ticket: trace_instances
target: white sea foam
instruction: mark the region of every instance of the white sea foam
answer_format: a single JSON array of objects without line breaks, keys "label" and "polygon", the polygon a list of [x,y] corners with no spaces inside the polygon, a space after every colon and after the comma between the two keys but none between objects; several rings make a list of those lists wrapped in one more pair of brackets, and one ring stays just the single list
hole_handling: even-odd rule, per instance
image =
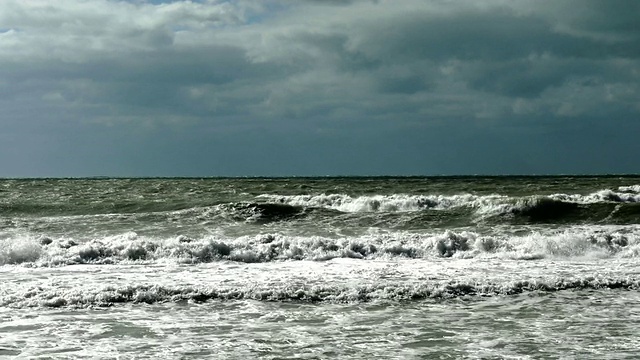
[{"label": "white sea foam", "polygon": [[616,202],[631,203],[640,202],[640,193],[636,190],[640,189],[640,185],[633,185],[635,186],[621,187],[616,191],[606,189],[585,195],[575,194],[555,194],[548,196],[552,199],[568,202],[572,202],[582,204],[589,204],[605,202]]},{"label": "white sea foam", "polygon": [[354,259],[344,259],[326,263],[303,262],[299,264],[285,263],[269,263],[258,266],[223,264],[219,266],[192,267],[185,273],[170,267],[141,268],[134,265],[120,267],[116,266],[100,272],[94,267],[84,267],[77,271],[66,269],[49,273],[55,280],[42,283],[39,269],[31,269],[27,272],[15,273],[0,292],[0,307],[26,308],[31,307],[101,307],[127,303],[141,303],[148,304],[240,300],[351,303],[377,301],[390,302],[515,295],[527,292],[554,292],[566,290],[601,289],[640,289],[640,280],[622,268],[602,274],[597,272],[607,268],[605,264],[594,263],[587,270],[571,263],[537,263],[507,262],[497,259],[489,262],[461,260],[446,262],[430,262],[414,260],[397,262],[377,261],[356,263]]},{"label": "white sea foam", "polygon": [[640,194],[640,185],[633,185],[629,186],[622,186],[618,188],[618,191],[626,193],[631,193]]},{"label": "white sea foam", "polygon": [[47,237],[35,238],[23,237],[1,240],[0,245],[0,265],[21,264],[44,267],[77,264],[112,264],[169,262],[182,263],[205,263],[228,260],[237,262],[252,263],[292,260],[312,260],[321,261],[338,258],[374,259],[381,258],[471,258],[480,256],[528,259],[555,257],[571,258],[584,256],[607,257],[638,257],[640,249],[640,228],[636,226],[592,226],[574,226],[557,229],[534,228],[524,233],[514,234],[497,229],[494,233],[483,234],[472,231],[450,231],[427,233],[415,233],[406,231],[378,232],[357,236],[330,238],[319,236],[294,236],[275,233],[230,238],[216,235],[195,239],[183,235],[176,237],[160,239],[141,236],[131,232],[80,243],[68,238],[52,239]]},{"label": "white sea foam", "polygon": [[501,281],[474,279],[424,279],[417,281],[390,281],[377,275],[361,283],[339,283],[319,282],[313,278],[308,279],[311,283],[284,281],[257,282],[251,281],[240,284],[190,285],[137,284],[117,285],[77,285],[67,288],[56,286],[41,285],[12,288],[0,295],[0,307],[26,308],[31,307],[103,307],[126,303],[141,303],[150,304],[170,302],[203,302],[213,300],[241,300],[351,303],[378,301],[392,302],[403,301],[436,300],[460,298],[513,295],[529,292],[554,292],[566,290],[605,289],[640,289],[640,279],[625,277],[605,277],[599,276],[569,277],[549,276],[540,278],[516,280],[506,279]]},{"label": "white sea foam", "polygon": [[9,264],[17,264],[37,261],[42,255],[43,249],[36,239],[25,237],[20,237],[18,238],[12,238],[0,239],[0,265]]},{"label": "white sea foam", "polygon": [[286,196],[262,194],[257,197],[261,199],[265,199],[270,202],[286,204],[296,206],[328,208],[344,212],[399,212],[414,211],[426,209],[447,209],[464,206],[477,207],[489,206],[497,204],[508,199],[508,196],[496,195],[479,196],[470,194],[446,195],[410,195],[406,194],[378,195],[353,197],[343,194],[298,195]]}]

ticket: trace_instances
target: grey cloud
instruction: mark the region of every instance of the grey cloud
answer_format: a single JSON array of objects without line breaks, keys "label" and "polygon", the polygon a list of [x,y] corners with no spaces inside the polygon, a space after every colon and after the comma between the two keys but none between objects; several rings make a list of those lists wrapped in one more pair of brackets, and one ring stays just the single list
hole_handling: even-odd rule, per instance
[{"label": "grey cloud", "polygon": [[638,14],[640,14],[640,3],[634,0],[614,0],[610,1],[590,0],[570,0],[560,1],[546,0],[535,6],[536,10],[558,20],[560,30],[572,31],[578,34],[599,38],[610,41],[621,41],[638,40],[640,36],[640,26],[638,22]]},{"label": "grey cloud", "polygon": [[479,13],[471,12],[464,12],[443,17],[433,17],[426,11],[417,11],[411,14],[404,14],[382,24],[370,23],[362,38],[354,41],[354,46],[365,50],[371,56],[380,57],[389,62],[407,60],[418,57],[439,60],[454,58],[462,60],[480,60],[503,59],[526,55],[532,52],[545,50],[539,35],[547,31],[549,25],[538,19],[519,18],[503,11],[496,13],[487,11]]},{"label": "grey cloud", "polygon": [[[437,68],[452,60],[462,63],[465,70],[453,78],[466,82],[471,89],[490,92],[510,97],[536,97],[550,87],[559,87],[566,81],[577,77],[598,78],[609,68],[607,61],[612,58],[637,58],[640,47],[621,43],[613,43],[600,39],[584,37],[558,31],[557,20],[535,11],[523,11],[508,8],[503,5],[478,9],[463,6],[444,15],[433,14],[428,6],[416,5],[413,12],[391,11],[377,19],[361,17],[344,26],[339,17],[328,21],[326,28],[306,30],[292,30],[282,40],[291,41],[293,53],[301,56],[296,63],[301,66],[331,63],[336,71],[364,71],[378,84],[376,88],[383,92],[399,92],[412,93],[429,89],[436,83],[446,81],[446,77],[430,71],[428,77],[422,77],[414,65],[430,61],[429,66]],[[379,69],[391,64],[413,69],[411,77],[390,77]],[[583,59],[598,59],[587,70],[583,65]],[[300,45],[312,50],[300,53]]]},{"label": "grey cloud", "polygon": [[[410,169],[433,153],[449,160],[424,160],[435,166],[457,161],[462,163],[448,169],[465,169],[465,154],[482,164],[482,155],[475,155],[471,143],[490,145],[493,138],[514,137],[503,146],[512,148],[531,135],[521,150],[524,154],[549,153],[540,147],[547,135],[575,131],[587,138],[598,138],[580,123],[588,117],[592,123],[613,121],[615,128],[636,129],[629,123],[639,115],[640,69],[636,2],[618,2],[606,10],[599,1],[462,1],[450,2],[415,0],[397,1],[252,1],[151,2],[67,1],[48,3],[49,12],[33,11],[36,3],[7,0],[0,14],[0,29],[14,29],[0,33],[0,101],[4,131],[19,139],[19,134],[53,134],[68,141],[70,133],[82,134],[105,146],[116,137],[128,138],[127,151],[135,151],[138,140],[163,153],[163,140],[169,144],[165,155],[175,159],[198,158],[201,164],[208,161],[198,151],[216,152],[216,161],[224,162],[226,148],[242,153],[243,172],[260,165],[251,160],[251,146],[264,150],[263,157],[280,155],[309,170],[314,168],[279,147],[313,145],[314,152],[328,151],[336,156],[352,148],[360,160],[344,161],[345,167],[365,160],[367,152],[386,158],[379,145],[400,149],[386,165],[396,169]],[[147,161],[154,153],[150,150],[139,158]],[[588,148],[576,138],[576,149]],[[106,150],[94,156],[110,157]],[[197,165],[184,167],[196,173]],[[136,169],[133,159],[126,169]],[[90,164],[89,154],[81,163]],[[112,129],[104,134],[88,133]],[[531,172],[543,165],[532,165]],[[231,162],[226,169],[233,174]],[[312,157],[321,162],[322,155]]]},{"label": "grey cloud", "polygon": [[430,89],[425,80],[419,77],[415,76],[388,76],[390,77],[382,78],[379,82],[379,87],[382,92],[394,93],[407,94],[412,94]]},{"label": "grey cloud", "polygon": [[536,57],[505,61],[497,61],[489,63],[471,64],[464,71],[471,87],[478,90],[492,92],[511,97],[537,97],[548,88],[560,86],[571,78],[584,76],[588,77],[601,71],[600,64],[592,62],[586,64],[582,61],[569,61],[560,58],[546,57]]},{"label": "grey cloud", "polygon": [[[596,79],[608,66],[594,63],[586,71],[578,59],[591,58],[634,57],[635,48],[555,31],[554,19],[535,12],[524,12],[501,5],[479,9],[458,4],[443,15],[430,10],[438,3],[416,2],[411,12],[399,10],[390,2],[338,2],[343,5],[358,6],[371,10],[374,17],[343,18],[340,10],[331,11],[332,2],[313,2],[322,4],[325,12],[334,16],[307,26],[291,26],[285,13],[279,21],[249,27],[236,31],[204,29],[200,34],[190,30],[170,31],[171,26],[192,23],[202,18],[193,8],[176,2],[173,11],[158,13],[153,27],[121,24],[118,31],[92,31],[103,48],[74,49],[72,42],[64,41],[58,50],[67,52],[45,62],[33,63],[30,68],[22,66],[22,77],[52,78],[51,85],[55,79],[89,79],[95,83],[94,92],[85,92],[84,101],[100,101],[131,106],[172,109],[177,113],[197,108],[198,99],[188,96],[189,88],[199,88],[201,99],[224,98],[224,92],[232,91],[242,99],[242,88],[251,95],[246,100],[256,101],[255,89],[262,89],[265,103],[298,110],[284,113],[308,115],[334,103],[346,108],[364,100],[380,102],[386,94],[413,94],[426,91],[445,92],[447,81],[465,82],[471,90],[493,93],[508,97],[537,97],[550,87],[561,87],[566,80],[582,76]],[[459,63],[457,74],[445,74],[440,70],[452,61]],[[325,95],[322,90],[328,86],[353,90],[350,95],[337,90]],[[253,46],[261,38],[267,40],[257,57]],[[222,109],[224,102],[214,108],[226,114],[241,107]],[[285,88],[305,89],[295,94]],[[270,94],[282,87],[276,99]],[[200,106],[202,113],[214,107]],[[314,78],[314,74],[324,74],[325,79]],[[299,11],[296,16],[314,16]],[[15,78],[19,70],[6,76]],[[355,84],[346,84],[347,79],[355,80]],[[304,3],[295,3],[297,8],[304,7]]]}]

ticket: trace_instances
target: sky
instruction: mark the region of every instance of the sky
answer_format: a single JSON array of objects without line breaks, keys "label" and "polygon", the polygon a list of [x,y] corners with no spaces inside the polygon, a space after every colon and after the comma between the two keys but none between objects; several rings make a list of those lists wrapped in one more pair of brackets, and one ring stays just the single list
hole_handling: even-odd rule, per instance
[{"label": "sky", "polygon": [[1,0],[0,5],[0,177],[163,176],[264,176],[543,174],[640,173],[640,1],[634,0],[219,0],[186,1],[134,0]]}]

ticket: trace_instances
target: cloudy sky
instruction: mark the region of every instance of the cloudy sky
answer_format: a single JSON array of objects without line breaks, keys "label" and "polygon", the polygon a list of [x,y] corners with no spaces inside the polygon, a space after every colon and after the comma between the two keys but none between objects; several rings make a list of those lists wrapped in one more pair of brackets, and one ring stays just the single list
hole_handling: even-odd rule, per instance
[{"label": "cloudy sky", "polygon": [[0,177],[87,176],[416,175],[467,174],[640,173],[640,0],[600,0],[234,0],[171,1],[149,0],[1,0],[0,9]]}]

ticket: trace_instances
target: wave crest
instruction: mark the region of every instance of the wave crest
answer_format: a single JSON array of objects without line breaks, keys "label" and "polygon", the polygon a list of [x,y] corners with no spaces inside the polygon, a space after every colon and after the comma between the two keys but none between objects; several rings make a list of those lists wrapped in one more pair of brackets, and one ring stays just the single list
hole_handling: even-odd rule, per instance
[{"label": "wave crest", "polygon": [[419,234],[408,232],[395,232],[340,238],[289,236],[276,233],[234,238],[207,237],[199,239],[190,238],[184,235],[167,239],[143,238],[132,232],[82,243],[78,243],[70,239],[28,238],[5,239],[0,242],[0,265],[20,264],[40,267],[82,264],[104,264],[165,262],[190,263],[208,263],[218,261],[232,261],[250,263],[292,260],[307,260],[322,261],[338,258],[370,259],[399,257],[424,259],[453,257],[460,258],[471,258],[481,256],[527,259],[551,257],[576,257],[585,256],[608,257],[640,257],[640,230],[636,227],[593,227],[585,226],[516,235],[505,234],[483,235],[469,231],[445,231],[441,233]]},{"label": "wave crest", "polygon": [[109,286],[98,289],[75,289],[65,290],[53,288],[37,287],[3,295],[0,299],[0,306],[18,308],[37,307],[107,307],[123,303],[146,304],[173,302],[190,302],[199,303],[208,301],[251,300],[261,301],[353,303],[380,301],[387,302],[437,300],[493,296],[509,296],[532,292],[546,293],[570,290],[613,289],[636,290],[640,288],[640,280],[633,278],[605,278],[587,277],[585,278],[565,278],[513,281],[504,283],[482,282],[444,281],[425,282],[410,284],[391,284],[387,283],[351,286],[329,285],[316,285],[274,284],[267,286],[229,287],[211,287],[145,285]]},{"label": "wave crest", "polygon": [[618,191],[604,189],[587,195],[577,194],[553,194],[546,196],[512,197],[497,194],[485,195],[464,194],[446,195],[419,195],[399,194],[362,196],[354,197],[344,194],[294,195],[276,195],[268,194],[258,195],[256,199],[265,200],[270,204],[285,204],[302,208],[325,208],[348,213],[359,212],[403,212],[427,210],[444,210],[463,207],[475,208],[479,214],[494,214],[516,210],[527,211],[527,208],[538,207],[547,210],[561,207],[568,209],[578,204],[619,203],[633,203],[640,202],[640,185],[618,187]]},{"label": "wave crest", "polygon": [[308,207],[325,208],[349,213],[358,212],[401,212],[416,211],[428,209],[435,209],[439,210],[465,206],[478,207],[507,200],[508,196],[496,195],[479,196],[470,194],[448,195],[415,195],[401,194],[364,196],[354,197],[344,194],[296,195],[276,195],[264,194],[257,197],[274,203],[287,204],[302,207]]}]

